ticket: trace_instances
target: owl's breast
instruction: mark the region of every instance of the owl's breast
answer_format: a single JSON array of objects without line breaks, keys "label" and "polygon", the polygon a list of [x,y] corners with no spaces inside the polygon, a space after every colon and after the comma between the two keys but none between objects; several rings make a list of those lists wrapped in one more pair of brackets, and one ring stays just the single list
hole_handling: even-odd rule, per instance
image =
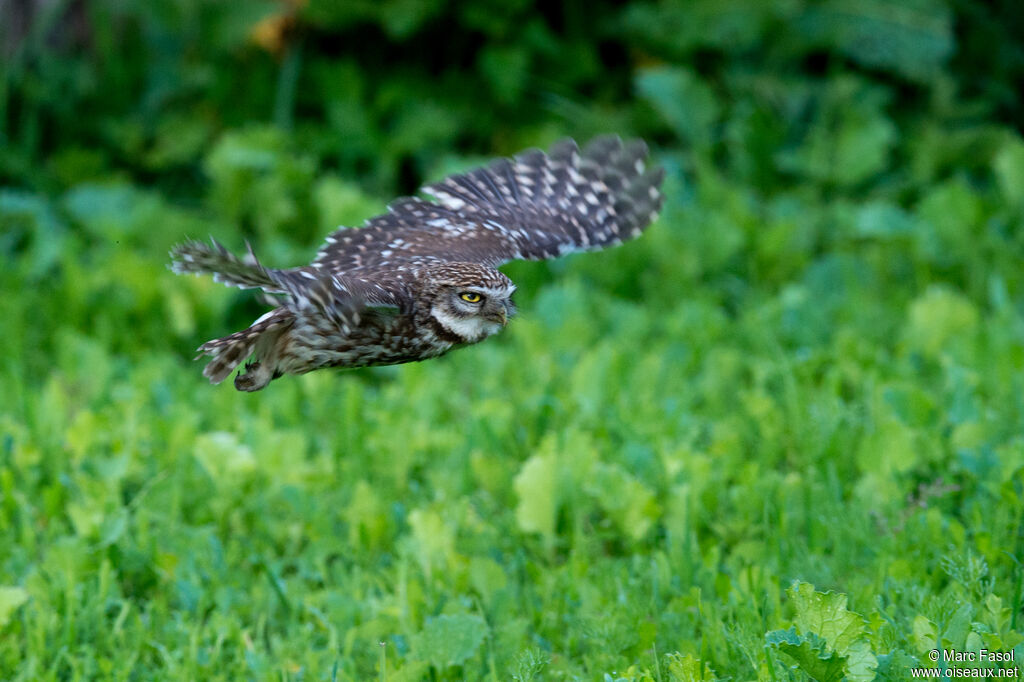
[{"label": "owl's breast", "polygon": [[359,325],[346,334],[324,317],[318,316],[297,320],[281,353],[282,370],[286,373],[302,373],[325,367],[361,367],[407,363],[436,357],[450,350],[455,344],[450,340],[440,337],[431,327],[419,324],[413,315],[398,314],[390,316],[369,316]]}]

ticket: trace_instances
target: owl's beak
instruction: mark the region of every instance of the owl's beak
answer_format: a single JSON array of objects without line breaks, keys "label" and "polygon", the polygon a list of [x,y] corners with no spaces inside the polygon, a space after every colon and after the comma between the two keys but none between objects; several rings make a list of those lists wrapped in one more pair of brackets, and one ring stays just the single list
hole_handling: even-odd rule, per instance
[{"label": "owl's beak", "polygon": [[506,309],[504,306],[488,312],[486,316],[487,319],[497,322],[503,327],[507,326],[508,318],[508,314]]}]

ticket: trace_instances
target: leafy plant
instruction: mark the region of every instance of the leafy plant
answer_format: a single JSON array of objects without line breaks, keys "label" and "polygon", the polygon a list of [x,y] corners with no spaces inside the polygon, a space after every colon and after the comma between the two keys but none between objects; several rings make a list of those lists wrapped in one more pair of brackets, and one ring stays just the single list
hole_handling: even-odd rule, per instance
[{"label": "leafy plant", "polygon": [[[936,648],[1024,652],[1021,522],[1024,470],[1022,358],[1024,295],[1020,44],[1010,3],[704,0],[615,3],[265,2],[98,1],[87,3],[0,3],[0,339],[0,679],[563,679],[663,680],[904,679]],[[431,363],[292,378],[255,397],[209,386],[189,358],[198,342],[249,323],[266,309],[250,294],[166,271],[166,251],[182,238],[212,235],[236,249],[250,239],[270,267],[307,262],[328,230],[357,225],[424,181],[569,134],[582,141],[599,131],[644,136],[667,173],[664,215],[642,238],[614,250],[546,263],[511,263],[521,313],[498,338]],[[40,7],[28,23],[6,13]]]}]

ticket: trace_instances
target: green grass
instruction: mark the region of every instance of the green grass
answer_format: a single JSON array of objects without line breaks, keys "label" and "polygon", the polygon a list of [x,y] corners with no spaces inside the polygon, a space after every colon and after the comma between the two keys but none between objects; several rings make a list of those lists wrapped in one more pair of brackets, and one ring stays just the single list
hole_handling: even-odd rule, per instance
[{"label": "green grass", "polygon": [[[525,2],[488,10],[478,3],[301,3],[282,59],[252,46],[250,27],[281,4],[93,0],[89,49],[75,50],[38,27],[0,66],[0,664],[0,680],[637,680],[904,680],[936,650],[1012,652],[1024,662],[1024,141],[1017,128],[1024,57],[998,2],[695,2],[569,3],[560,15]],[[611,251],[505,268],[518,285],[519,315],[499,337],[424,364],[283,378],[256,395],[208,385],[190,356],[200,342],[244,327],[263,311],[251,294],[167,272],[167,249],[186,238],[212,235],[237,251],[248,238],[269,266],[306,263],[329,230],[373,216],[399,188],[569,133],[582,140],[601,131],[643,135],[667,170],[665,214],[641,239]]]},{"label": "green grass", "polygon": [[[1020,291],[1017,263],[996,218],[1010,206],[995,186],[980,195],[944,184],[907,212],[875,202],[840,206],[812,198],[758,199],[729,188],[710,170],[687,192],[676,176],[666,214],[642,239],[614,251],[507,268],[521,284],[521,316],[498,338],[435,361],[385,369],[284,378],[253,396],[206,384],[189,352],[199,341],[243,324],[259,310],[246,294],[165,271],[165,248],[183,234],[200,232],[199,217],[141,192],[92,186],[62,200],[82,229],[63,232],[43,274],[33,268],[55,233],[27,232],[25,254],[2,273],[5,358],[0,424],[0,628],[0,668],[5,679],[654,679],[801,679],[787,650],[855,677],[853,661],[898,680],[931,648],[1021,650],[1021,576],[1024,469],[1023,322],[1009,290]],[[786,591],[795,580],[846,595],[856,637],[838,641]],[[941,270],[927,256],[938,229],[924,217],[931,202],[973,214],[974,250],[947,251]],[[793,254],[777,245],[802,233],[818,250]],[[907,232],[864,229],[895,217],[913,226]],[[23,223],[38,228],[39,214],[22,210]],[[160,230],[131,230],[132,221],[163,226]],[[827,216],[852,212],[845,224]]]}]

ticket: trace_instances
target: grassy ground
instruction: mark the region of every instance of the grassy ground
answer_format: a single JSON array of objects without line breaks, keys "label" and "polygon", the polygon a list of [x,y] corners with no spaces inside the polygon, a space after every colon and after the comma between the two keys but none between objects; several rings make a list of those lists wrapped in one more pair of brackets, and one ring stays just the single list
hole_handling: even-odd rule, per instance
[{"label": "grassy ground", "polygon": [[[483,3],[240,3],[94,0],[72,25],[94,31],[84,52],[43,25],[0,64],[0,597],[0,680],[637,680],[907,680],[933,653],[1013,652],[1015,662],[937,660],[934,666],[1019,671],[1024,653],[1024,145],[1018,128],[1024,56],[996,2],[699,2],[567,3],[561,15],[542,2],[479,10]],[[190,355],[199,342],[244,327],[263,311],[251,295],[166,271],[168,248],[185,238],[213,235],[237,251],[248,238],[270,266],[305,263],[336,224],[358,225],[400,187],[475,162],[460,153],[508,153],[570,135],[633,131],[649,139],[667,173],[665,215],[640,240],[608,252],[509,267],[521,313],[498,338],[425,364],[282,379],[253,396],[206,384]]]},{"label": "grassy ground", "polygon": [[[39,239],[2,273],[4,353],[0,456],[1,666],[5,679],[656,679],[871,679],[904,679],[932,648],[1014,650],[1021,661],[1021,575],[1024,468],[1022,318],[1007,289],[1019,281],[1016,233],[998,229],[1014,210],[997,186],[981,195],[955,180],[937,186],[908,212],[881,201],[842,205],[796,194],[767,201],[731,188],[709,170],[690,183],[674,174],[666,214],[642,239],[612,252],[507,268],[521,284],[521,315],[499,338],[436,361],[387,369],[286,378],[253,396],[206,384],[188,352],[197,342],[240,325],[259,311],[245,294],[164,271],[166,247],[185,233],[203,233],[198,217],[130,187],[87,187],[61,199],[82,230]],[[44,221],[46,209],[8,191],[6,210]],[[939,230],[953,216],[966,216],[965,236]],[[779,245],[816,243],[801,259]],[[940,282],[942,273],[958,273],[962,286]],[[282,247],[268,261],[294,256]]]}]

